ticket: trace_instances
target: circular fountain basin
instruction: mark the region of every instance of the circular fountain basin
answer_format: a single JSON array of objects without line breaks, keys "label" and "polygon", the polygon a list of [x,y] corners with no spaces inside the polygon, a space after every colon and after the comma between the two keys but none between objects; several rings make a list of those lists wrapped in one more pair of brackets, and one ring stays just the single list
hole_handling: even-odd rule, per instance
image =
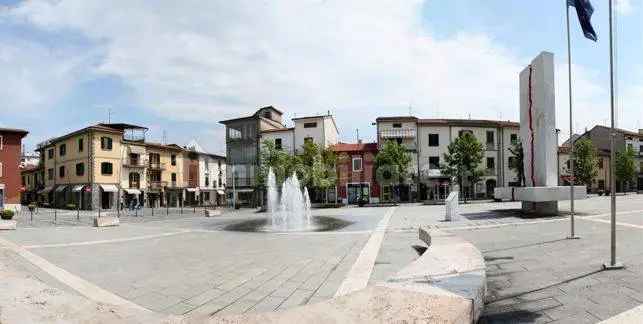
[{"label": "circular fountain basin", "polygon": [[254,219],[228,225],[223,229],[227,231],[250,232],[278,233],[289,232],[320,232],[335,231],[343,228],[351,224],[351,222],[332,217],[324,216],[316,216],[312,218],[312,225],[300,228],[273,228],[271,221],[265,218],[259,219]]}]

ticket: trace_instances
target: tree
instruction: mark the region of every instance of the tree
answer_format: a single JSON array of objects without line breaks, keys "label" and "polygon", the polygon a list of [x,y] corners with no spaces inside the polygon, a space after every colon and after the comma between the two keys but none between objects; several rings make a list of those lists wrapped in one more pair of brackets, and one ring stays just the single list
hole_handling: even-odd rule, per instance
[{"label": "tree", "polygon": [[636,174],[635,153],[631,147],[627,147],[625,151],[621,152],[617,152],[616,156],[615,165],[616,163],[615,172],[616,178],[622,183],[623,189],[627,188],[626,184],[628,184],[633,181]]},{"label": "tree", "polygon": [[411,157],[404,146],[394,141],[387,140],[378,153],[375,158],[375,168],[378,182],[382,185],[387,185],[398,186],[405,181],[408,176],[409,163],[411,162]]},{"label": "tree", "polygon": [[262,142],[262,146],[260,156],[261,161],[257,180],[260,185],[264,185],[270,168],[272,168],[275,174],[276,182],[281,184],[289,174],[293,162],[291,156],[282,150],[276,148],[274,141],[266,140]]},{"label": "tree", "polygon": [[[443,175],[449,176],[457,182],[461,190],[464,190],[463,185],[464,181],[471,182],[472,187],[480,180],[481,172],[478,168],[483,159],[483,145],[470,133],[466,132],[460,136],[453,142],[449,144],[447,153],[444,154],[444,162],[440,167]],[[465,202],[466,204],[466,195],[464,195]]]},{"label": "tree", "polygon": [[574,167],[575,179],[575,183],[588,186],[591,186],[593,180],[598,174],[598,162],[597,151],[590,139],[583,138],[576,141],[574,150],[576,155]]},{"label": "tree", "polygon": [[510,169],[515,171],[517,176],[517,182],[519,182],[519,186],[524,186],[526,182],[525,176],[524,161],[524,152],[521,141],[516,141],[509,149],[512,156],[509,166]]}]

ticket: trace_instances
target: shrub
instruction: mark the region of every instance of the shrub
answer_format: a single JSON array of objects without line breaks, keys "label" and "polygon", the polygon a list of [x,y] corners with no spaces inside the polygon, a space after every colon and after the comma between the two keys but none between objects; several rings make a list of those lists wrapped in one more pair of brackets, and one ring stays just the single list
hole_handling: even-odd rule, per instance
[{"label": "shrub", "polygon": [[10,220],[12,219],[14,215],[14,211],[7,209],[0,211],[0,218],[4,220]]}]

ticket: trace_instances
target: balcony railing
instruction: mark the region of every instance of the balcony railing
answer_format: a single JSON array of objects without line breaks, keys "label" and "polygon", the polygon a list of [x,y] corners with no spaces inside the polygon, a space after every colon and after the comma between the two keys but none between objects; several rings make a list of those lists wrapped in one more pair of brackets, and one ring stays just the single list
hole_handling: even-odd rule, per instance
[{"label": "balcony railing", "polygon": [[159,190],[168,185],[166,181],[150,181],[149,184],[150,189],[155,190]]},{"label": "balcony railing", "polygon": [[416,129],[410,128],[388,128],[380,130],[380,137],[385,138],[414,138],[416,135]]},{"label": "balcony railing", "polygon": [[143,161],[136,159],[126,159],[124,162],[124,167],[133,168],[145,168],[146,166],[146,165]]},{"label": "balcony railing", "polygon": [[149,162],[148,167],[153,170],[165,170],[165,163],[151,162]]}]

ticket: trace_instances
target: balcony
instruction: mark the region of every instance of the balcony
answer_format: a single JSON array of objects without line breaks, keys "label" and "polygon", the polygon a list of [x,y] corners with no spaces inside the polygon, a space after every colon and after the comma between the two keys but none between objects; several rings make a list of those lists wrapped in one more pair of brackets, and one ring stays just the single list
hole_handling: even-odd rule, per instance
[{"label": "balcony", "polygon": [[146,164],[142,161],[138,159],[127,159],[125,160],[124,161],[123,166],[127,168],[145,168],[146,166]]},{"label": "balcony", "polygon": [[152,170],[165,170],[165,163],[151,162],[149,162],[148,167]]},{"label": "balcony", "polygon": [[384,129],[380,129],[380,137],[385,139],[394,138],[415,138],[416,136],[416,129],[412,128],[388,128]]},{"label": "balcony", "polygon": [[168,183],[165,181],[150,181],[149,184],[149,189],[154,190],[160,190],[164,187],[166,187]]}]

